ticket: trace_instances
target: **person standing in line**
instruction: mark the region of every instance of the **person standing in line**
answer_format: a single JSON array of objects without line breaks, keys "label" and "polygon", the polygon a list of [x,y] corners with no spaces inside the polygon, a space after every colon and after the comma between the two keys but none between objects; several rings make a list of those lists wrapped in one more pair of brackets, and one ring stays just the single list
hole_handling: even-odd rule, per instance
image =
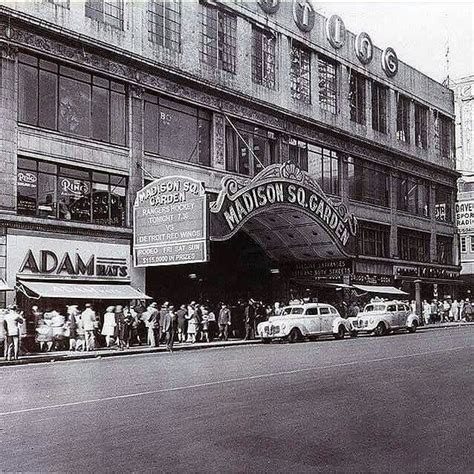
[{"label": "person standing in line", "polygon": [[196,341],[200,341],[202,339],[201,335],[202,323],[202,305],[198,304],[196,304],[195,309],[194,316],[196,335]]},{"label": "person standing in line", "polygon": [[209,342],[213,342],[212,341],[216,333],[216,327],[217,325],[215,313],[212,311],[213,310],[208,308],[207,320],[208,322],[208,332]]},{"label": "person standing in line", "polygon": [[149,305],[147,309],[148,338],[148,344],[153,347],[159,347],[159,322],[160,314],[157,308],[157,304],[154,302]]},{"label": "person standing in line", "polygon": [[202,319],[201,322],[202,340],[208,342],[210,342],[209,331],[209,311],[207,307],[203,306],[201,306]]},{"label": "person standing in line", "polygon": [[89,303],[87,303],[84,310],[81,315],[83,325],[85,341],[85,351],[92,351],[96,349],[95,338],[94,332],[97,327],[97,319],[95,311],[92,309],[92,305]]},{"label": "person standing in line", "polygon": [[117,305],[115,309],[115,331],[116,343],[119,350],[123,350],[125,346],[125,318],[122,305]]},{"label": "person standing in line", "polygon": [[162,342],[161,341],[164,335],[163,322],[164,318],[169,312],[169,302],[165,302],[162,306],[159,313],[159,325],[158,342]]},{"label": "person standing in line", "polygon": [[101,333],[101,335],[105,337],[106,343],[106,347],[109,348],[111,347],[116,331],[116,319],[114,311],[116,307],[112,306],[107,307],[107,308],[103,318],[103,323]]},{"label": "person standing in line", "polygon": [[451,314],[450,316],[454,322],[459,320],[459,303],[456,298],[452,303],[451,308]]},{"label": "person standing in line", "polygon": [[424,324],[427,325],[429,324],[431,312],[431,305],[426,301],[428,300],[423,300],[422,307],[422,309]]},{"label": "person standing in line", "polygon": [[163,320],[162,325],[165,337],[166,344],[168,351],[172,352],[174,343],[176,329],[177,317],[174,306],[169,306],[168,310],[163,316]]},{"label": "person standing in line", "polygon": [[6,360],[18,360],[19,349],[20,327],[23,324],[24,320],[21,315],[17,310],[17,305],[12,305],[8,307],[8,310],[4,317],[5,330],[6,334]]},{"label": "person standing in line", "polygon": [[467,322],[471,322],[473,317],[473,309],[470,301],[469,298],[466,298],[463,309],[463,320]]},{"label": "person standing in line", "polygon": [[231,324],[231,314],[230,310],[225,303],[222,303],[218,318],[219,331],[219,339],[227,341],[228,339],[228,334],[229,328]]},{"label": "person standing in line", "polygon": [[254,339],[255,334],[253,331],[256,314],[254,299],[250,299],[244,310],[245,324],[245,333],[244,340]]},{"label": "person standing in line", "polygon": [[181,305],[179,310],[176,312],[177,316],[178,334],[178,342],[183,343],[186,341],[187,327],[187,321],[186,317],[187,313],[186,305],[182,304],[184,305]]},{"label": "person standing in line", "polygon": [[67,317],[65,325],[66,329],[65,335],[69,338],[69,351],[73,351],[76,350],[77,338],[77,316],[79,312],[77,305],[71,305],[67,307]]},{"label": "person standing in line", "polygon": [[124,323],[123,342],[126,348],[129,348],[131,343],[133,332],[134,321],[135,321],[129,306],[125,306],[123,311],[124,317]]},{"label": "person standing in line", "polygon": [[191,301],[191,302],[187,307],[187,313],[186,317],[187,323],[187,336],[186,341],[188,342],[192,342],[193,337],[195,340],[195,326],[193,322],[192,327],[191,329],[192,331],[190,334],[189,329],[190,323],[194,316],[195,310],[195,301]]},{"label": "person standing in line", "polygon": [[436,322],[437,318],[437,303],[436,299],[433,299],[431,303],[431,308],[430,323],[433,324]]}]

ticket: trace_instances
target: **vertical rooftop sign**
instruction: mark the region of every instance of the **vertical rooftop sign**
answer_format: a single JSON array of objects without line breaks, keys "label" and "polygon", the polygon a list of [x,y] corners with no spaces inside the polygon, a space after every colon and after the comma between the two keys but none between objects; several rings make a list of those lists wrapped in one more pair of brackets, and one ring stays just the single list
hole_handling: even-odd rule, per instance
[{"label": "vertical rooftop sign", "polygon": [[179,176],[171,176],[155,180],[140,190],[137,194],[134,206],[134,242],[133,247],[134,265],[138,267],[182,264],[208,261],[208,246],[209,238],[207,218],[207,200],[203,183],[187,177]]}]

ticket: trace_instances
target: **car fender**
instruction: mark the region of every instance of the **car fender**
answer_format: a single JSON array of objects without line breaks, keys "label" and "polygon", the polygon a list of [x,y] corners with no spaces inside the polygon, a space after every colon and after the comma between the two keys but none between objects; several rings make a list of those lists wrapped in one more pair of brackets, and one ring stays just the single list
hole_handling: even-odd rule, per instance
[{"label": "car fender", "polygon": [[[310,333],[308,329],[306,327],[302,322],[294,322],[294,323],[291,328],[291,329],[296,328],[298,328],[303,336],[308,336]],[[289,330],[288,332],[290,332]]]},{"label": "car fender", "polygon": [[413,313],[408,316],[406,324],[407,324],[407,327],[412,327],[415,320],[418,326],[419,326],[420,322],[420,318],[415,314]]},{"label": "car fender", "polygon": [[341,325],[343,325],[346,331],[347,332],[351,332],[353,329],[351,322],[341,317],[338,317],[334,319],[332,327],[332,332],[337,335],[340,324]]}]

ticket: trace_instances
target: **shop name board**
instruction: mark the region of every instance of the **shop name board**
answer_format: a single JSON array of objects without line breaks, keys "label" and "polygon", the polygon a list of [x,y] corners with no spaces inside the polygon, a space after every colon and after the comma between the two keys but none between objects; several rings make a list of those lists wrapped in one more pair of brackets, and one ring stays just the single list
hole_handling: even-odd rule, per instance
[{"label": "shop name board", "polygon": [[203,184],[190,178],[179,176],[174,176],[158,179],[149,184],[137,193],[134,209],[134,266],[152,266],[204,262],[208,260],[208,247],[207,200]]},{"label": "shop name board", "polygon": [[367,273],[356,273],[351,276],[351,283],[355,283],[371,285],[393,285],[393,276],[391,275],[369,274]]},{"label": "shop name board", "polygon": [[288,207],[302,211],[323,228],[328,233],[339,248],[343,250],[348,243],[350,237],[356,235],[357,219],[347,211],[346,207],[341,203],[331,201],[308,173],[300,169],[292,162],[268,166],[251,181],[247,183],[241,182],[232,177],[228,176],[223,179],[222,189],[217,199],[211,206],[211,238],[215,240],[226,240],[236,233],[252,216],[265,211],[270,211]]},{"label": "shop name board", "polygon": [[315,262],[298,264],[291,272],[291,276],[294,278],[317,280],[323,279],[334,280],[341,280],[342,276],[351,274],[352,265],[350,260],[333,260],[325,262]]},{"label": "shop name board", "polygon": [[425,266],[414,267],[408,266],[394,266],[394,275],[397,277],[420,278],[441,279],[455,279],[459,278],[459,271],[449,270],[444,268]]},{"label": "shop name board", "polygon": [[51,250],[42,249],[37,253],[30,249],[27,253],[19,269],[20,275],[25,273],[43,275],[73,276],[108,277],[128,277],[128,269],[126,259],[111,259],[104,257],[97,257],[93,254],[88,257],[83,259],[80,254],[66,252],[59,254]]},{"label": "shop name board", "polygon": [[457,226],[460,232],[473,231],[474,229],[474,201],[464,201],[456,202],[455,210],[456,212],[456,220]]},{"label": "shop name board", "polygon": [[90,184],[84,181],[79,180],[75,179],[65,178],[60,178],[58,186],[62,196],[75,196],[79,197],[90,194]]}]

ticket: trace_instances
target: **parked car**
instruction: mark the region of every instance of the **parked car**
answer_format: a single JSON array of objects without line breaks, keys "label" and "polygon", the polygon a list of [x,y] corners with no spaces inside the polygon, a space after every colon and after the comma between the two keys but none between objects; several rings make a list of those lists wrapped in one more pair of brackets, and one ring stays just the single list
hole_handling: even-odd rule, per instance
[{"label": "parked car", "polygon": [[419,317],[413,313],[408,304],[398,301],[386,301],[384,302],[375,302],[366,305],[363,311],[358,314],[356,321],[352,323],[356,331],[360,333],[373,333],[378,336],[385,335],[394,330],[406,329],[411,333],[415,332],[419,324]]},{"label": "parked car", "polygon": [[260,323],[257,327],[257,335],[266,343],[270,342],[275,339],[285,339],[290,342],[294,342],[302,340],[306,337],[325,335],[332,335],[337,339],[343,339],[346,334],[353,334],[353,329],[350,323],[346,319],[342,318],[336,308],[328,304],[316,303],[306,303],[297,305],[287,306],[282,309],[282,314],[278,316],[273,316],[267,321]]}]

